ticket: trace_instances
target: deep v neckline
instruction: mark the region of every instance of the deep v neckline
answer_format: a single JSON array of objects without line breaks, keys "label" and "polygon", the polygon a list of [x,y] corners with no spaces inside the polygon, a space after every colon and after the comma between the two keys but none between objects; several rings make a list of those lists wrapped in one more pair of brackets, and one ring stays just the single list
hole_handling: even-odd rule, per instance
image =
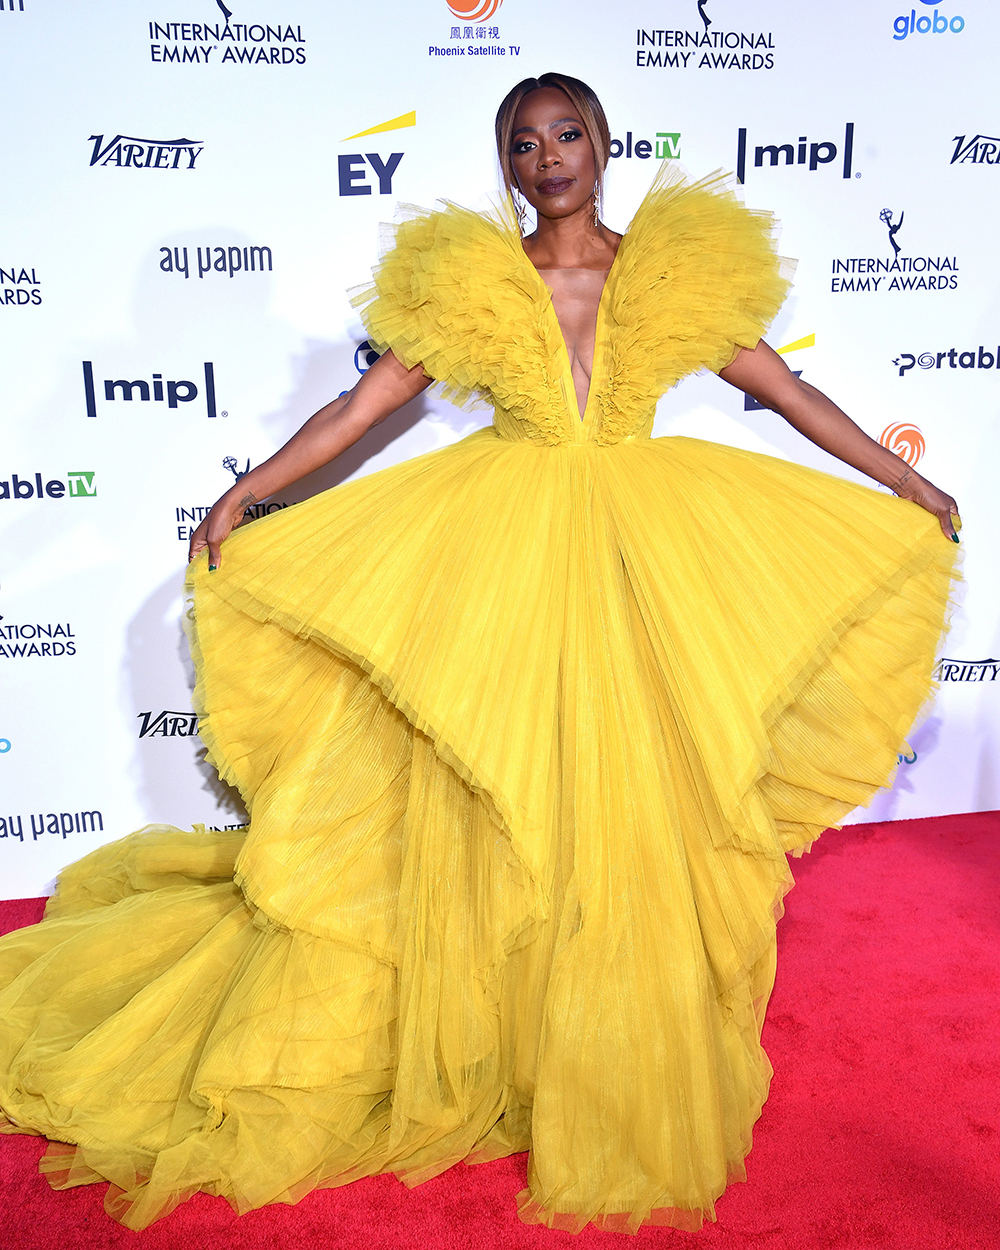
[{"label": "deep v neckline", "polygon": [[525,266],[531,271],[544,307],[551,318],[557,334],[562,360],[567,413],[574,431],[587,433],[590,426],[589,416],[596,388],[595,381],[603,372],[603,333],[609,294],[619,266],[619,260],[628,240],[631,222],[621,239],[604,283],[598,303],[595,325],[594,358],[585,406],[581,413],[572,374],[572,364],[567,342],[553,304],[551,289],[524,250],[523,241],[518,237],[518,250]]}]

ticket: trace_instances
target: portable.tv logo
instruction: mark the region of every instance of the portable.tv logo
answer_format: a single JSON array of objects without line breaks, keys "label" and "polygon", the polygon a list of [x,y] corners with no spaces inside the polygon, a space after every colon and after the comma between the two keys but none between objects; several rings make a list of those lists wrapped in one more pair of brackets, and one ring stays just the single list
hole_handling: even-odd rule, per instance
[{"label": "portable.tv logo", "polygon": [[1000,367],[1000,344],[993,350],[987,350],[982,344],[977,349],[963,350],[954,348],[933,352],[922,352],[917,354],[904,352],[892,359],[892,364],[898,368],[898,376],[903,377],[916,365],[922,370],[940,370],[945,367],[955,370],[989,370]]},{"label": "portable.tv logo", "polygon": [[[105,403],[134,402],[137,397],[140,402],[165,402],[169,409],[177,409],[181,404],[188,405],[203,393],[207,418],[217,417],[214,368],[213,362],[203,362],[204,392],[193,380],[164,380],[162,373],[153,373],[150,379],[103,379],[103,396]],[[88,418],[97,418],[97,395],[91,361],[82,361],[86,414]]]},{"label": "portable.tv logo", "polygon": [[119,133],[105,144],[104,134],[92,135],[88,138],[93,144],[90,166],[114,166],[124,168],[170,170],[193,170],[197,158],[204,149],[203,141],[184,138],[169,140],[144,139]]}]

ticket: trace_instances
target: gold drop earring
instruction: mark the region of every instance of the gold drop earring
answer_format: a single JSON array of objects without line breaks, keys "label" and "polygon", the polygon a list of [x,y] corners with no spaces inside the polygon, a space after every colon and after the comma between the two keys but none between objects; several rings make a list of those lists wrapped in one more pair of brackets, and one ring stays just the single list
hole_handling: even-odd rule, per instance
[{"label": "gold drop earring", "polygon": [[521,198],[519,191],[513,188],[511,197],[514,206],[518,222],[520,232],[523,236],[525,230],[527,217],[526,208]]}]

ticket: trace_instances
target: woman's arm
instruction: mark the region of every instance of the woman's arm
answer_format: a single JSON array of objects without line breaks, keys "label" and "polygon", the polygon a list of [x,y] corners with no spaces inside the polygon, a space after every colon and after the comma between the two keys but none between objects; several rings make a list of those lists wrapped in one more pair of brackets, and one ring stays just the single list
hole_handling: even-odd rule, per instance
[{"label": "woman's arm", "polygon": [[742,349],[732,363],[719,373],[723,379],[781,415],[801,433],[821,448],[888,487],[898,495],[919,504],[938,518],[945,536],[958,542],[953,517],[959,516],[956,502],[909,466],[899,457],[870,438],[824,394],[795,376],[777,354],[762,339],[754,350]]},{"label": "woman's arm", "polygon": [[428,387],[432,382],[418,365],[408,371],[391,352],[387,351],[362,377],[353,389],[316,412],[278,452],[239,479],[215,504],[194,532],[189,549],[189,561],[208,548],[210,571],[221,565],[220,544],[242,520],[245,509],[297,481],[326,464],[360,439],[367,430],[385,419]]}]

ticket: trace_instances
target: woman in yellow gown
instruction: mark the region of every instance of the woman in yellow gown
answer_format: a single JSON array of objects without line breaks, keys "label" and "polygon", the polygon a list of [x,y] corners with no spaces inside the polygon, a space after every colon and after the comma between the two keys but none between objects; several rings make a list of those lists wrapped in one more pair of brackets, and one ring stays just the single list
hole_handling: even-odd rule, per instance
[{"label": "woman in yellow gown", "polygon": [[[41,924],[0,941],[0,1103],[5,1131],[42,1133],[54,1143],[42,1166],[56,1187],[107,1179],[109,1213],[139,1229],[199,1189],[225,1196],[239,1212],[386,1170],[413,1185],[455,1164],[532,1150],[521,1218],[564,1228],[697,1227],[742,1165],[771,1077],[759,1034],[774,973],[775,923],[791,879],[786,859],[889,781],[902,739],[927,695],[953,573],[955,503],[862,432],[759,341],[787,290],[767,216],[745,210],[717,177],[693,185],[664,166],[622,239],[596,217],[609,133],[594,93],[576,80],[554,75],[518,84],[498,114],[499,152],[508,187],[538,210],[537,232],[523,240],[513,204],[489,216],[450,206],[409,216],[356,304],[383,355],[355,389],[318,412],[290,443],[220,500],[194,538],[190,579],[201,734],[221,775],[239,788],[252,819],[246,835],[151,826],[68,867]],[[778,411],[813,440],[896,491],[901,499],[765,456],[685,438],[650,438],[656,400],[681,376],[708,367]],[[433,380],[457,398],[484,397],[496,408],[493,425],[445,449],[350,483],[228,535],[245,508],[327,461]]]}]

